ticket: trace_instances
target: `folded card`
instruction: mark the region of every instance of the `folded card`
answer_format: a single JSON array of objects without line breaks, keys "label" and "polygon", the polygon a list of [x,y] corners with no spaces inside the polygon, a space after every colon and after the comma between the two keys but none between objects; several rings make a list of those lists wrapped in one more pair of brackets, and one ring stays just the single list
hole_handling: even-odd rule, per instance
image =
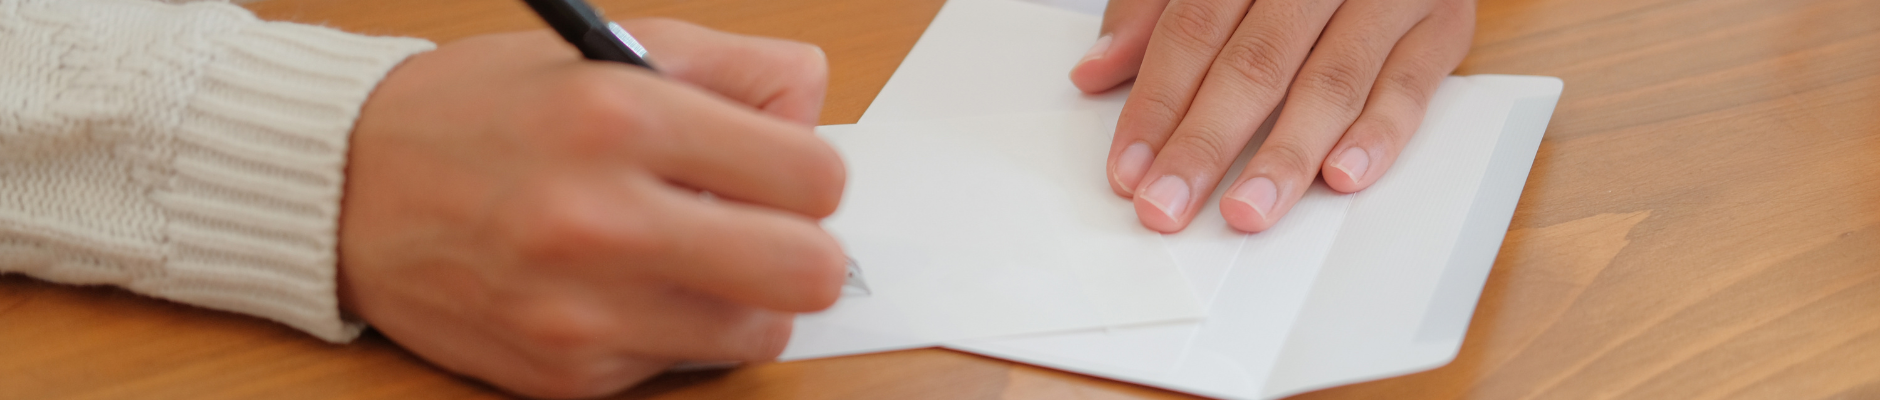
[{"label": "folded card", "polygon": [[1204,315],[1198,299],[1164,247],[1160,236],[1137,223],[1130,202],[1111,193],[1103,169],[1108,144],[1101,115],[1083,112],[1007,115],[894,124],[866,124],[820,127],[817,132],[838,149],[849,168],[849,181],[840,209],[824,223],[853,259],[850,288],[830,311],[800,316],[784,360],[933,345],[945,341],[1197,319]]}]

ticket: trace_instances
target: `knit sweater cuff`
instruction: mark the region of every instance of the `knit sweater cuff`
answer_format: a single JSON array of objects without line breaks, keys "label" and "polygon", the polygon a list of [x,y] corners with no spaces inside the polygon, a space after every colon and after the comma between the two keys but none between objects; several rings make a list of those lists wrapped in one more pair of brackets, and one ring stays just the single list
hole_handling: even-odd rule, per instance
[{"label": "knit sweater cuff", "polygon": [[332,342],[350,341],[364,328],[362,323],[342,319],[337,296],[337,229],[349,136],[362,106],[377,83],[408,56],[435,48],[430,42],[417,39],[366,37],[315,26],[257,21],[212,38],[213,54],[178,123],[170,148],[173,171],[151,196],[169,217],[165,228],[170,248],[164,273],[131,281],[132,290],[191,304],[269,318]]}]

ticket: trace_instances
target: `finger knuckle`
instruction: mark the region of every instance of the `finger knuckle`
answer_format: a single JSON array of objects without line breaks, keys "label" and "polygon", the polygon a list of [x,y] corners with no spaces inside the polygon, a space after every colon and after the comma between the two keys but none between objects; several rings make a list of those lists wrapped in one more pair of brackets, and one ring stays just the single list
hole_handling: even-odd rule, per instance
[{"label": "finger knuckle", "polygon": [[1167,35],[1170,43],[1188,50],[1201,51],[1212,51],[1233,24],[1223,24],[1216,21],[1216,16],[1222,13],[1208,2],[1196,1],[1174,1],[1169,4],[1157,24],[1158,34]]},{"label": "finger knuckle", "polygon": [[509,217],[509,225],[499,231],[508,233],[507,242],[520,262],[536,265],[561,263],[576,258],[575,252],[579,245],[570,240],[564,232],[568,229],[560,220],[571,218],[561,216],[565,211],[557,210],[551,205],[533,204],[522,206],[524,209]]},{"label": "finger knuckle", "polygon": [[1176,161],[1196,165],[1217,165],[1227,155],[1238,153],[1241,146],[1235,146],[1239,144],[1244,145],[1232,137],[1233,133],[1223,128],[1211,126],[1200,126],[1189,129],[1186,133],[1173,136],[1157,158],[1173,157]]},{"label": "finger knuckle", "polygon": [[[1122,127],[1141,126],[1146,122],[1153,126],[1173,126],[1185,116],[1192,94],[1173,87],[1147,87],[1139,86],[1130,95],[1125,105],[1125,110],[1120,117],[1118,125]],[[1151,136],[1160,137],[1168,132],[1164,131],[1151,134]]]},{"label": "finger knuckle", "polygon": [[633,141],[658,130],[644,126],[648,119],[643,106],[613,83],[618,80],[618,76],[608,76],[610,71],[596,71],[592,69],[584,69],[566,79],[560,92],[564,100],[561,119],[570,127],[552,138],[561,140],[565,148],[581,153],[608,151],[620,148],[627,142]]},{"label": "finger knuckle", "polygon": [[644,220],[632,219],[606,218],[598,214],[597,205],[589,204],[588,194],[575,189],[543,189],[550,191],[541,195],[521,218],[513,243],[523,260],[540,265],[552,265],[579,261],[591,254],[614,254],[616,250],[630,254],[654,254],[673,246],[669,235],[662,235],[644,224]]},{"label": "finger knuckle", "polygon": [[1287,79],[1294,70],[1286,65],[1282,38],[1279,34],[1258,30],[1257,31],[1233,38],[1226,44],[1216,62],[1216,67],[1221,67],[1234,78],[1243,80],[1258,90],[1280,90],[1288,85]]},{"label": "finger knuckle", "polygon": [[1350,59],[1350,57],[1327,55],[1333,59],[1317,64],[1303,72],[1296,80],[1293,91],[1296,98],[1312,98],[1336,112],[1347,116],[1354,115],[1363,108],[1369,89],[1366,77],[1368,69],[1361,66],[1361,61]]},{"label": "finger knuckle", "polygon": [[1261,150],[1263,161],[1268,171],[1283,174],[1299,176],[1308,176],[1316,173],[1319,163],[1323,160],[1324,154],[1314,154],[1302,143],[1292,140],[1280,138],[1269,139],[1269,141]]},{"label": "finger knuckle", "polygon": [[1265,23],[1271,23],[1276,21],[1295,24],[1291,28],[1297,28],[1307,25],[1306,21],[1310,20],[1312,15],[1316,14],[1315,9],[1319,6],[1313,2],[1284,2],[1264,9],[1266,17],[1260,22]]},{"label": "finger knuckle", "polygon": [[1377,80],[1379,96],[1390,96],[1394,93],[1420,108],[1425,107],[1434,88],[1443,75],[1424,71],[1437,71],[1433,63],[1425,57],[1409,57],[1401,61],[1412,64],[1396,68],[1391,68],[1381,71]]},{"label": "finger knuckle", "polygon": [[1380,71],[1377,83],[1381,91],[1400,92],[1408,93],[1421,91],[1432,78],[1423,75],[1436,75],[1428,73],[1436,70],[1435,65],[1429,57],[1421,55],[1411,55],[1394,60],[1398,64]]},{"label": "finger knuckle", "polygon": [[606,341],[615,334],[602,322],[585,316],[577,310],[582,305],[572,304],[567,300],[550,298],[526,301],[521,305],[506,307],[499,317],[499,321],[513,330],[526,348],[533,349],[534,356],[556,365],[573,366],[578,361],[600,352]]},{"label": "finger knuckle", "polygon": [[1365,116],[1354,122],[1344,139],[1349,145],[1370,149],[1400,149],[1405,145],[1415,128],[1410,121],[1403,121],[1397,116],[1378,114]]}]

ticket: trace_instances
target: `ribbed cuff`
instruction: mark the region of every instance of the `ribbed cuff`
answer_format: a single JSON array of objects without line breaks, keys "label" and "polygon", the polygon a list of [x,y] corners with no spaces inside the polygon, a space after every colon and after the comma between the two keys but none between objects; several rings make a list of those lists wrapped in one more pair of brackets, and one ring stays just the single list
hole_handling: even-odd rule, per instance
[{"label": "ribbed cuff", "polygon": [[342,320],[337,297],[337,227],[349,136],[363,104],[379,81],[408,56],[435,48],[430,42],[416,39],[367,37],[314,26],[256,21],[210,39],[213,55],[188,101],[169,147],[172,173],[151,197],[165,211],[168,254],[163,274],[133,278],[132,289],[177,301],[268,318],[333,342],[350,341],[364,328],[362,323]]}]

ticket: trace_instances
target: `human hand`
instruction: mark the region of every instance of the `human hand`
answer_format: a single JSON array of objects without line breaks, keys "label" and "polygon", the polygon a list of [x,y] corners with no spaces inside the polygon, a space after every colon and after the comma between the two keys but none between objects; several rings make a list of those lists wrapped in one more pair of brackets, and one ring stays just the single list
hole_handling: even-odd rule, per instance
[{"label": "human hand", "polygon": [[1444,76],[1454,70],[1470,48],[1474,17],[1474,0],[1111,0],[1098,43],[1072,73],[1073,83],[1091,94],[1137,79],[1120,118],[1109,157],[1108,171],[1114,192],[1133,199],[1140,220],[1147,228],[1172,233],[1187,226],[1256,131],[1285,98],[1286,103],[1271,132],[1219,204],[1224,218],[1236,229],[1255,233],[1269,228],[1297,202],[1320,173],[1332,189],[1351,193],[1371,185],[1390,167],[1420,123],[1428,102]]},{"label": "human hand", "polygon": [[846,260],[837,242],[817,225],[837,207],[846,174],[836,152],[813,134],[827,81],[824,54],[812,45],[728,34],[665,19],[622,22],[645,43],[664,77],[624,64],[589,62],[547,30],[469,38],[409,59],[385,79],[366,104],[354,132],[340,234],[342,306],[414,353],[442,367],[530,397],[584,397],[617,391],[660,372],[677,360],[750,361],[775,359],[791,331],[792,313],[826,309],[839,295]]}]

